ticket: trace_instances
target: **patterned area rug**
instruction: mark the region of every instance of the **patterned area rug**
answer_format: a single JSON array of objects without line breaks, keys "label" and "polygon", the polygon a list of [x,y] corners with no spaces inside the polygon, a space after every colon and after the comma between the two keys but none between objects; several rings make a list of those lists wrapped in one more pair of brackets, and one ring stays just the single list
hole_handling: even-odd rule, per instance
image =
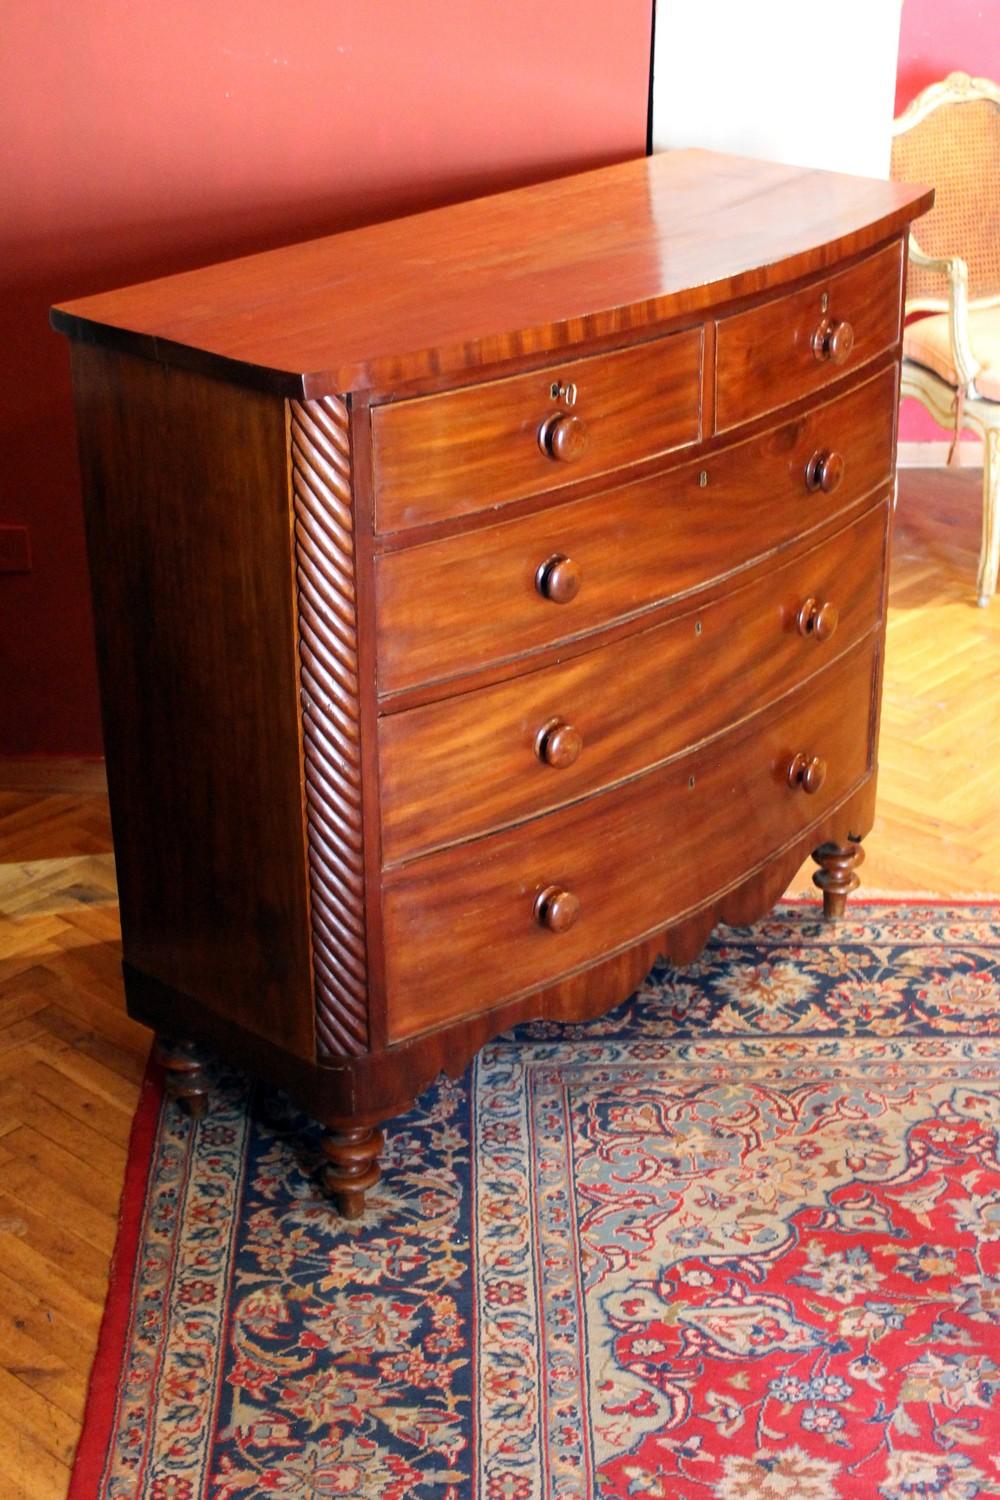
[{"label": "patterned area rug", "polygon": [[384,1179],[359,1225],[340,1222],[315,1191],[316,1133],[282,1101],[225,1072],[211,1117],[195,1128],[150,1085],[137,1122],[115,1274],[71,1496],[76,1500],[246,1500],[271,1496],[401,1500],[963,1500],[1000,1494],[1000,914],[995,906],[854,904],[844,925],[823,928],[813,906],[786,906],[753,929],[721,929],[697,964],[676,973],[658,966],[627,1005],[588,1025],[529,1024],[487,1046],[461,1081],[440,1081],[388,1129]]}]

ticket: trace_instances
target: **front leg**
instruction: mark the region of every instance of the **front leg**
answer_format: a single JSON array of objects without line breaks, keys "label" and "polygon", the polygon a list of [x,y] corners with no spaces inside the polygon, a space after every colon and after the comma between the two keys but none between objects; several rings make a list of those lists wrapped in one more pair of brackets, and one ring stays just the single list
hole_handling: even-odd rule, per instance
[{"label": "front leg", "polygon": [[344,1122],[324,1129],[320,1147],[327,1159],[322,1178],[324,1189],[337,1206],[345,1219],[357,1219],[363,1216],[365,1205],[365,1192],[379,1180],[381,1173],[378,1158],[384,1140],[382,1132],[375,1127]]},{"label": "front leg", "polygon": [[823,892],[823,914],[826,921],[836,921],[844,916],[847,896],[860,884],[857,868],[864,861],[864,853],[860,841],[849,837],[847,845],[842,846],[832,842],[823,844],[813,851],[813,859],[822,867],[813,874],[813,883]]},{"label": "front leg", "polygon": [[176,1100],[187,1114],[194,1119],[202,1119],[207,1111],[210,1092],[210,1085],[201,1060],[192,1042],[185,1040],[173,1041],[158,1035],[157,1042],[157,1058],[165,1070],[165,1085],[168,1096]]}]

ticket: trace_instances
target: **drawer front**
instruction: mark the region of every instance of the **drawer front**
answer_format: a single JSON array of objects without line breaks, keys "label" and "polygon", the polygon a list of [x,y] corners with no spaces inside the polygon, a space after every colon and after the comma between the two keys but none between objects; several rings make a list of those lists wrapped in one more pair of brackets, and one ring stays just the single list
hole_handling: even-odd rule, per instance
[{"label": "drawer front", "polygon": [[390,532],[502,505],[512,499],[541,492],[699,440],[703,330],[698,328],[652,342],[442,394],[375,407],[372,416],[376,530]]},{"label": "drawer front", "polygon": [[722,432],[818,389],[895,345],[900,336],[902,256],[902,242],[898,241],[855,266],[798,292],[717,322],[716,430]]},{"label": "drawer front", "polygon": [[[763,435],[673,471],[502,524],[385,554],[376,561],[378,688],[383,696],[416,684],[435,681],[587,634],[724,576],[822,524],[890,478],[897,370],[891,366],[857,389]],[[578,582],[576,594],[562,604],[543,596],[546,563],[553,558],[570,559],[561,581]],[[829,481],[843,474],[834,490],[809,489],[816,480],[815,455],[832,455],[826,470]]]},{"label": "drawer front", "polygon": [[[398,1041],[550,982],[656,930],[726,888],[813,823],[860,782],[869,768],[877,636],[873,634],[780,705],[715,742],[620,787],[518,827],[396,867],[383,878],[389,1038]],[[826,778],[811,792],[788,782],[789,769],[815,757],[826,760]],[[547,890],[569,893],[562,902],[550,899],[546,909],[550,921],[564,920],[578,901],[578,917],[566,931],[551,931],[536,920],[536,903]]]},{"label": "drawer front", "polygon": [[379,727],[383,860],[386,864],[550,810],[629,777],[704,740],[784,694],[861,639],[880,616],[888,507],[885,501],[826,543],[710,606],[579,657],[500,684],[382,718]]}]

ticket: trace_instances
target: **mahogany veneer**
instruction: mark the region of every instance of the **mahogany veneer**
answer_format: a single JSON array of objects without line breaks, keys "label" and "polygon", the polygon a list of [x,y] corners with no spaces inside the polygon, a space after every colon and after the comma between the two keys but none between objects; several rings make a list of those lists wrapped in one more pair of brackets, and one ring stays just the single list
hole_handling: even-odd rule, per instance
[{"label": "mahogany veneer", "polygon": [[[720,579],[737,575],[783,546],[825,526],[892,480],[893,428],[884,417],[895,408],[897,378],[894,365],[831,404],[820,406],[744,444],[702,454],[695,462],[532,514],[382,554],[375,561],[379,692],[385,696],[606,629],[610,623],[638,617]],[[573,560],[576,586],[570,598],[540,608],[538,571],[554,556]],[[815,455],[843,458],[842,479],[827,492],[811,484]]]},{"label": "mahogany veneer", "polygon": [[[626,348],[446,393],[376,406],[372,414],[376,529],[386,533],[495,506],[591,475],[605,473],[650,456],[695,443],[700,436],[703,329],[699,328]],[[539,410],[549,414],[540,425]]]},{"label": "mahogany veneer", "polygon": [[528,1016],[586,1017],[619,1002],[661,951],[680,963],[694,956],[715,920],[747,921],[765,911],[813,848],[827,915],[841,913],[872,821],[906,228],[932,202],[929,191],[695,152],[671,153],[86,299],[53,310],[53,323],[71,336],[130,1012],[160,1029],[173,1088],[197,1113],[206,1100],[196,1044],[214,1045],[286,1088],[327,1126],[325,1184],[350,1216],[378,1178],[379,1123],[405,1106],[442,1066],[455,1072],[490,1034]]}]

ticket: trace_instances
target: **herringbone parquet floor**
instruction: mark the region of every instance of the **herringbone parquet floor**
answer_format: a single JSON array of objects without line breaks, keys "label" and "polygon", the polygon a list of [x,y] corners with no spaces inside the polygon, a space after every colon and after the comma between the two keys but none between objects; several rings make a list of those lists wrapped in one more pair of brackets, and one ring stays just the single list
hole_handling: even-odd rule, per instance
[{"label": "herringbone parquet floor", "polygon": [[[110,831],[100,767],[23,765],[0,772],[0,1495],[5,1500],[60,1500],[65,1494],[102,1308],[128,1136],[150,1038],[123,1011]],[[978,472],[911,471],[903,476],[896,534],[881,756],[880,811],[863,872],[866,889],[947,894],[1000,891],[1000,600],[987,612],[971,604],[978,535]],[[805,870],[793,888],[811,891]]]}]

